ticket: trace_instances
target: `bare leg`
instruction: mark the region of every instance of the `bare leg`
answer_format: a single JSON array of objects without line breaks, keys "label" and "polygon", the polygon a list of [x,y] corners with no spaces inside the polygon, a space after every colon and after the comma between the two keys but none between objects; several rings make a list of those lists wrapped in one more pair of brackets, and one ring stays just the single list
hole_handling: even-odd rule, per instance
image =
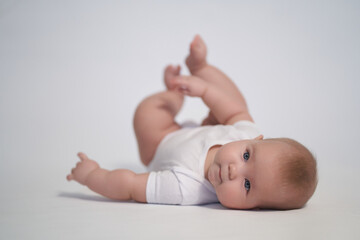
[{"label": "bare leg", "polygon": [[[137,108],[134,117],[134,128],[137,140],[141,160],[146,167],[150,163],[154,156],[156,149],[163,138],[168,134],[181,128],[175,121],[174,119],[176,115],[181,108],[184,98],[182,94],[177,91],[164,91],[148,97],[141,102]],[[179,74],[180,69],[169,67],[165,71],[164,76],[165,84],[171,78]]]},{"label": "bare leg", "polygon": [[213,66],[208,64],[206,60],[207,53],[207,49],[205,44],[199,35],[196,35],[194,39],[190,45],[190,53],[186,60],[186,64],[188,67],[192,75],[199,77],[206,81],[211,83],[222,89],[231,95],[235,97],[242,98],[242,94],[240,92],[238,88],[229,77],[225,75],[222,71]]},{"label": "bare leg", "polygon": [[[243,101],[246,107],[245,99],[237,87],[229,77],[225,75],[222,71],[213,66],[208,64],[206,60],[207,50],[206,46],[204,42],[199,35],[196,35],[194,39],[190,45],[190,53],[186,60],[186,64],[188,68],[192,75],[199,77],[208,82],[213,84],[219,88],[227,92],[231,97],[235,98],[240,101]],[[203,120],[203,125],[211,125],[218,124],[216,119],[210,111],[208,117]]]}]

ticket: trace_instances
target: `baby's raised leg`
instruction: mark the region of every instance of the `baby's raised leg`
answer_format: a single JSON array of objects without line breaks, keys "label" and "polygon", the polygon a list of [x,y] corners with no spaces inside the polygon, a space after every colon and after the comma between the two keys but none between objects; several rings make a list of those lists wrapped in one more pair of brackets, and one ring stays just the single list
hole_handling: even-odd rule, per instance
[{"label": "baby's raised leg", "polygon": [[233,97],[239,100],[246,102],[238,88],[229,77],[225,75],[222,71],[213,66],[208,64],[206,60],[207,52],[207,48],[204,42],[200,36],[196,35],[194,39],[190,45],[190,51],[189,55],[186,59],[186,64],[188,68],[192,75],[199,77],[208,82],[213,84],[219,88],[224,90],[228,95]]},{"label": "baby's raised leg", "polygon": [[[146,167],[150,163],[161,140],[168,134],[181,128],[175,121],[174,119],[176,115],[181,108],[184,98],[183,94],[182,94],[177,91],[164,91],[148,97],[141,102],[137,108],[134,117],[134,128],[137,140],[141,160]],[[168,78],[172,78],[174,74],[177,75],[179,71],[173,71],[165,71],[164,76],[166,82]]]}]

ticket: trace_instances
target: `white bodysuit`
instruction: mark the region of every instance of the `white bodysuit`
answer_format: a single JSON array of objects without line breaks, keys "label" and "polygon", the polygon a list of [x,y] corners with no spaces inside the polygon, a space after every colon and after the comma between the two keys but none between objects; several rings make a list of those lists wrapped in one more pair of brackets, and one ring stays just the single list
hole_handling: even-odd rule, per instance
[{"label": "white bodysuit", "polygon": [[260,135],[260,133],[255,124],[249,121],[240,121],[232,125],[226,125],[204,126],[193,128],[185,127],[166,136],[159,145],[152,161],[148,168],[150,172],[146,189],[146,198],[148,203],[191,205],[219,202],[213,187],[209,181],[205,179],[204,172],[204,166],[206,157],[209,149],[215,145],[223,145],[230,142],[247,139],[252,139]]}]

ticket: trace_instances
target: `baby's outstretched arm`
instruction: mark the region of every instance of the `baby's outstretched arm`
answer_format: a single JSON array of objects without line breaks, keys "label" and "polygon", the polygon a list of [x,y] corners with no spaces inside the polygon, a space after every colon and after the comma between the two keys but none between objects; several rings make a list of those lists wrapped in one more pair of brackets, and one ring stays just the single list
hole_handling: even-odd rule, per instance
[{"label": "baby's outstretched arm", "polygon": [[72,169],[72,173],[67,176],[67,180],[74,180],[88,187],[95,192],[112,199],[121,200],[134,200],[140,202],[146,202],[146,186],[149,173],[137,174],[129,170],[123,169],[110,171],[103,169],[101,169],[97,162],[91,160],[83,153],[79,153],[78,155],[81,161],[77,163],[76,167]]},{"label": "baby's outstretched arm", "polygon": [[253,121],[248,111],[246,104],[243,100],[232,97],[227,92],[213,84],[206,81],[198,77],[194,76],[178,76],[173,79],[174,87],[178,89],[185,95],[192,96],[201,97],[203,101],[210,109],[213,113],[220,124],[229,125],[241,120],[246,120]]}]

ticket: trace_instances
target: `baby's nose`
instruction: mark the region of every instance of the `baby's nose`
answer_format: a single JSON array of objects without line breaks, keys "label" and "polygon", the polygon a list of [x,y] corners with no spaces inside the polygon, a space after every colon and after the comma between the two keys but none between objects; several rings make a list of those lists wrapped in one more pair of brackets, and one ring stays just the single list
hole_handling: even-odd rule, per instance
[{"label": "baby's nose", "polygon": [[234,180],[237,176],[236,165],[234,164],[229,164],[229,178],[230,180]]}]

